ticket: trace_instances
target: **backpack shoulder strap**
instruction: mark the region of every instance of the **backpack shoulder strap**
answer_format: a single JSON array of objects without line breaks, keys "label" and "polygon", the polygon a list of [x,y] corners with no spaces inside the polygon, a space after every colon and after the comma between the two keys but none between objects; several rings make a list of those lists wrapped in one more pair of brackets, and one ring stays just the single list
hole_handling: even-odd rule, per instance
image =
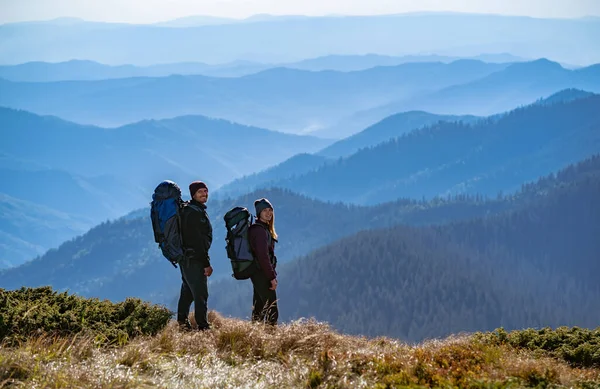
[{"label": "backpack shoulder strap", "polygon": [[256,222],[251,221],[251,225],[250,223],[249,228],[251,228],[256,227],[254,226],[260,227],[264,229],[268,232],[269,232],[267,228],[263,225],[259,223],[254,223]]},{"label": "backpack shoulder strap", "polygon": [[204,212],[204,210],[200,207],[194,204],[190,203],[186,203],[184,206],[184,208],[186,208],[188,207],[196,211],[200,212]]},{"label": "backpack shoulder strap", "polygon": [[254,226],[258,226],[262,228],[267,232],[267,236],[269,245],[270,245],[272,241],[278,242],[272,237],[271,233],[267,227],[260,223],[252,223],[249,228],[251,228]]}]

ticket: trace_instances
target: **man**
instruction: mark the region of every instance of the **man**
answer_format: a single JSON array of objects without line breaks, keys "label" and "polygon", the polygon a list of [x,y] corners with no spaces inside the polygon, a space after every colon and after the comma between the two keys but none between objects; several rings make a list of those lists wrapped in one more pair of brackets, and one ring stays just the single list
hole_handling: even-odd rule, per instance
[{"label": "man", "polygon": [[184,208],[181,221],[183,244],[186,249],[185,259],[181,261],[180,266],[182,277],[182,286],[178,306],[177,319],[181,329],[192,329],[188,317],[191,304],[194,301],[195,309],[195,319],[199,330],[205,330],[210,329],[207,316],[207,304],[208,294],[207,277],[211,276],[213,270],[210,264],[209,251],[212,241],[212,227],[206,211],[206,203],[208,199],[208,189],[205,183],[201,181],[194,181],[189,186],[191,200],[188,205]]}]

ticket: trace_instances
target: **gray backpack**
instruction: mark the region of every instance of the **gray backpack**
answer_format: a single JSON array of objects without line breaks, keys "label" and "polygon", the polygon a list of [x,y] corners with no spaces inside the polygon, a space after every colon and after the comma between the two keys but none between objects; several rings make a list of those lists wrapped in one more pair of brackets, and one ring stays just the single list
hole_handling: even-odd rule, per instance
[{"label": "gray backpack", "polygon": [[246,207],[234,207],[225,214],[224,218],[226,230],[226,247],[227,255],[230,260],[233,272],[232,277],[238,280],[244,280],[250,278],[258,268],[248,240],[248,228],[253,224],[253,217]]}]

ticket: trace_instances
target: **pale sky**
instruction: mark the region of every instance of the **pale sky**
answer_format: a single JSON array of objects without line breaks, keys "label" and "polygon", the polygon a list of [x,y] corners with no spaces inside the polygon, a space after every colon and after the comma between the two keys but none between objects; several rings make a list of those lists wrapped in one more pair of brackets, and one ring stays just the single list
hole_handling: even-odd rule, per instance
[{"label": "pale sky", "polygon": [[206,15],[242,18],[261,13],[277,15],[287,14],[318,15],[334,14],[355,15],[360,14],[365,15],[399,13],[421,11],[447,11],[547,17],[569,18],[585,16],[600,16],[600,0],[0,0],[0,23],[37,20],[46,20],[61,17],[76,17],[94,21],[126,22],[133,23],[149,23],[174,19],[180,17],[195,15]]}]

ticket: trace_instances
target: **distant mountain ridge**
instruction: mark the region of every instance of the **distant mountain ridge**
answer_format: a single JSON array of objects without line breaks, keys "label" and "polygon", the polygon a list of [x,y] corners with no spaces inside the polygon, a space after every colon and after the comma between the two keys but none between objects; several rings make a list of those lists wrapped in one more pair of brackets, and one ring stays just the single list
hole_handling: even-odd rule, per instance
[{"label": "distant mountain ridge", "polygon": [[484,54],[473,56],[461,57],[457,56],[431,55],[416,55],[394,56],[372,54],[358,55],[328,55],[320,57],[307,59],[293,63],[283,64],[281,65],[298,69],[317,71],[326,70],[349,71],[357,71],[379,66],[396,66],[403,63],[436,62],[448,63],[460,60],[474,60],[491,63],[504,63],[528,61],[527,59],[506,53],[498,54]]},{"label": "distant mountain ridge", "polygon": [[329,158],[314,154],[301,153],[296,155],[277,165],[256,173],[244,176],[222,186],[216,192],[217,198],[234,198],[243,194],[256,191],[259,188],[269,187],[271,183],[273,183],[283,178],[287,178],[301,175],[318,168],[329,161]]},{"label": "distant mountain ridge", "polygon": [[[501,113],[488,117],[437,115],[419,111],[411,111],[392,115],[356,134],[336,142],[314,154],[302,154],[294,156],[287,160],[262,171],[236,179],[220,188],[217,193],[220,198],[224,196],[233,196],[257,189],[283,185],[287,180],[296,179],[327,164],[335,164],[339,158],[350,157],[362,149],[375,148],[380,144],[387,142],[424,127],[443,126],[443,122],[460,122],[471,125],[475,125],[479,122],[493,123],[511,112]],[[555,105],[559,103],[567,103],[594,96],[594,93],[571,88],[556,93],[546,98],[536,101],[531,105]]]},{"label": "distant mountain ridge", "polygon": [[61,243],[84,233],[95,224],[90,220],[80,216],[72,216],[66,213],[54,210],[38,203],[26,201],[0,193],[0,269],[17,266],[38,256],[45,254],[49,248],[57,248]]},{"label": "distant mountain ridge", "polygon": [[345,157],[355,153],[361,149],[371,147],[410,132],[424,126],[433,124],[440,121],[458,121],[473,122],[482,118],[471,116],[450,116],[436,115],[419,111],[414,111],[396,114],[386,118],[372,126],[354,135],[336,142],[314,154],[301,154],[294,156],[279,164],[262,171],[236,179],[220,188],[217,192],[218,198],[235,196],[269,186],[277,186],[281,180],[300,176],[318,168],[329,162],[335,162],[336,158]]},{"label": "distant mountain ridge", "polygon": [[470,124],[446,122],[441,122],[372,147],[363,149],[347,157],[325,163],[318,168],[292,177],[282,177],[266,182],[265,186],[282,187],[328,201],[345,201],[364,204],[386,201],[400,197],[420,198],[451,193],[482,193],[493,195],[499,191],[514,190],[520,183],[548,173],[564,165],[586,157],[600,151],[600,117],[596,114],[600,109],[600,95],[593,95],[586,98],[556,102],[552,104],[534,104]]},{"label": "distant mountain ridge", "polygon": [[[317,151],[330,142],[318,138],[286,134],[198,116],[183,117],[159,121],[145,121],[111,129],[73,124],[55,117],[40,116],[25,112],[0,107],[0,131],[3,140],[0,144],[0,194],[8,196],[0,200],[0,206],[8,212],[0,218],[0,232],[5,233],[0,244],[0,260],[5,265],[22,263],[69,239],[102,221],[119,217],[148,204],[155,186],[164,179],[173,179],[181,185],[184,197],[190,197],[186,189],[189,182],[200,179],[204,180],[212,190],[235,178],[277,163],[300,152]],[[267,156],[258,151],[265,143],[275,147]],[[13,221],[13,217],[18,219],[18,228]],[[43,222],[45,216],[49,223]]]},{"label": "distant mountain ridge", "polygon": [[434,91],[450,86],[476,80],[506,68],[509,64],[492,64],[471,60],[462,60],[449,63],[407,63],[391,67],[380,67],[354,72],[341,72],[329,71],[315,72],[284,68],[274,68],[237,78],[220,78],[201,76],[174,76],[154,78],[145,77],[91,81],[71,81],[40,83],[28,83],[0,80],[0,105],[42,114],[49,114],[80,123],[89,123],[105,126],[115,126],[150,118],[157,119],[198,114],[291,133],[307,133],[335,124],[339,119],[353,112],[376,107],[403,97],[408,98],[416,94]]},{"label": "distant mountain ridge", "polygon": [[562,90],[573,88],[600,94],[600,66],[595,65],[573,70],[564,68],[559,64],[543,58],[534,61],[514,63],[501,70],[467,83],[457,84],[409,98],[400,98],[395,101],[367,110],[356,112],[348,116],[335,125],[315,133],[325,137],[335,137],[339,134],[352,134],[392,114],[414,110],[420,110],[443,115],[470,115],[487,116],[510,110],[516,107],[530,104],[537,100],[548,97]]},{"label": "distant mountain ridge", "polygon": [[32,62],[16,65],[0,65],[0,77],[10,81],[21,82],[40,82],[100,80],[139,77],[164,77],[172,75],[200,75],[218,77],[237,77],[265,70],[276,66],[246,61],[237,61],[218,65],[214,65],[198,62],[186,62],[167,64],[161,64],[145,66],[123,65],[112,66],[86,60],[73,60],[58,63],[40,62]]},{"label": "distant mountain ridge", "polygon": [[[251,22],[183,27],[76,22],[70,21],[6,24],[0,27],[0,41],[11,43],[0,47],[0,57],[14,64],[37,60],[57,62],[80,57],[108,64],[130,63],[140,65],[162,63],[166,57],[175,62],[193,62],[220,63],[244,60],[266,63],[290,62],[336,53],[348,55],[357,55],[372,52],[382,55],[393,55],[397,53],[435,53],[452,56],[475,56],[481,53],[497,53],[510,52],[514,55],[527,58],[549,57],[561,62],[572,62],[582,65],[600,62],[597,42],[588,38],[597,32],[599,20],[595,19],[548,19],[511,16],[451,13],[418,13],[410,14],[360,16],[286,17],[260,16]],[[399,41],[397,37],[420,37],[420,39],[403,39]],[[90,54],[89,45],[94,45],[94,52]]]},{"label": "distant mountain ridge", "polygon": [[448,63],[463,59],[472,59],[484,62],[497,63],[520,62],[526,59],[506,54],[491,54],[465,58],[434,55],[420,56],[404,56],[396,57],[372,54],[362,55],[331,55],[294,62],[280,63],[261,63],[249,61],[234,61],[229,63],[215,64],[208,64],[200,62],[188,62],[142,66],[136,66],[128,64],[118,65],[106,65],[94,61],[82,60],[73,60],[56,63],[39,61],[13,65],[0,65],[0,77],[10,81],[23,82],[44,82],[78,80],[97,80],[117,78],[142,77],[162,77],[172,75],[202,75],[216,77],[238,77],[277,67],[284,67],[294,69],[313,71],[331,70],[336,71],[360,71],[375,67],[388,66],[396,66],[404,63],[423,62],[437,62]]},{"label": "distant mountain ridge", "polygon": [[470,115],[457,116],[455,115],[437,115],[422,111],[410,111],[395,114],[384,119],[360,132],[338,141],[321,150],[316,154],[334,158],[348,156],[363,148],[367,148],[403,135],[420,128],[432,125],[438,122],[458,122],[473,123],[482,118]]},{"label": "distant mountain ridge", "polygon": [[[0,108],[0,126],[4,134],[10,135],[0,147],[0,153],[84,176],[103,175],[112,175],[126,179],[146,188],[168,176],[187,181],[196,176],[195,166],[212,166],[201,174],[214,189],[236,176],[249,173],[303,151],[314,151],[331,142],[319,138],[287,134],[216,119],[199,116],[187,116],[161,120],[147,120],[116,128],[105,128],[79,125],[53,117],[36,115],[28,112],[4,108]],[[273,151],[267,155],[260,155],[253,151],[266,142],[273,144]]]}]

